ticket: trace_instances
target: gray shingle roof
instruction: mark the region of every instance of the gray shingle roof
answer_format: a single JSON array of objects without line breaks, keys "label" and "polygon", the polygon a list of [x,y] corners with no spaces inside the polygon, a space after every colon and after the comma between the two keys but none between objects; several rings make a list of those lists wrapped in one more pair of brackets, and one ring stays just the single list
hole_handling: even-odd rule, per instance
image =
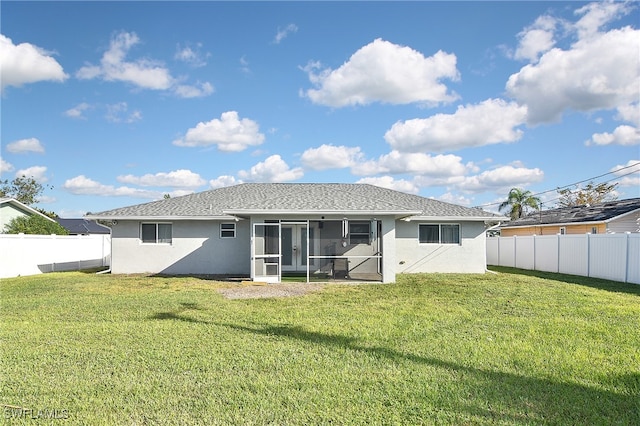
[{"label": "gray shingle roof", "polygon": [[603,222],[633,211],[640,208],[640,198],[628,199],[597,204],[590,206],[586,205],[544,210],[510,222],[502,228],[506,228],[518,226],[526,226],[552,224],[574,223],[587,222]]},{"label": "gray shingle roof", "polygon": [[294,214],[298,212],[347,213],[370,212],[386,212],[390,214],[409,214],[422,216],[479,218],[500,217],[477,208],[470,208],[366,184],[260,183],[246,183],[233,186],[106,211],[89,215],[93,218],[142,218],[164,217],[185,218],[220,217],[237,214],[275,211],[284,214]]},{"label": "gray shingle roof", "polygon": [[66,229],[72,234],[110,234],[111,230],[107,227],[90,220],[78,218],[67,219],[63,218],[56,218],[57,222]]}]

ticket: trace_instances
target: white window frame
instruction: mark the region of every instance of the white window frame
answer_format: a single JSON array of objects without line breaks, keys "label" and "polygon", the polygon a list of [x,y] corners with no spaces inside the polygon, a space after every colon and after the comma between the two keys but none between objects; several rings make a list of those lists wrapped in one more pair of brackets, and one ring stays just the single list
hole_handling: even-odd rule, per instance
[{"label": "white window frame", "polygon": [[[173,224],[170,222],[140,222],[140,234],[139,236],[141,244],[156,245],[171,245],[173,241]],[[144,225],[154,225],[155,229],[155,241],[144,241],[143,234],[142,230]],[[170,236],[169,241],[159,241],[159,225],[170,225]]]},{"label": "white window frame", "polygon": [[[457,245],[461,245],[462,241],[461,234],[462,226],[458,223],[421,223],[418,227],[418,240],[419,244]],[[438,226],[438,242],[426,242],[420,241],[420,228],[423,226]],[[458,235],[457,242],[442,242],[442,226],[457,226],[458,230]]]},{"label": "white window frame", "polygon": [[[236,231],[237,227],[235,222],[223,222],[221,223],[220,224],[220,237],[221,239],[232,238],[236,238]],[[224,235],[224,233],[229,233],[230,231],[233,235]],[[233,228],[229,228],[225,229],[225,226],[230,226]]]},{"label": "white window frame", "polygon": [[559,230],[559,234],[561,235],[565,235],[567,234],[566,229],[566,227],[560,227]]}]

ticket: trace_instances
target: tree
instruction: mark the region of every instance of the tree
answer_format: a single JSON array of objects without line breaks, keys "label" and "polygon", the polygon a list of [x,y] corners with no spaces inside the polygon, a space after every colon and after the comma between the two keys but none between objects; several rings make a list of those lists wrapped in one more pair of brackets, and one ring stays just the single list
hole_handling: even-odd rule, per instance
[{"label": "tree", "polygon": [[22,177],[17,177],[11,181],[5,180],[0,181],[0,197],[6,197],[13,198],[22,203],[29,206],[38,202],[45,188],[43,185],[38,182],[32,177],[20,176]]},{"label": "tree", "polygon": [[558,203],[559,207],[568,207],[584,205],[592,205],[604,202],[618,199],[614,192],[618,184],[608,184],[605,182],[595,185],[592,180],[584,188],[573,191],[568,188],[557,190],[561,197]]},{"label": "tree", "polygon": [[499,211],[509,208],[510,209],[509,213],[512,220],[515,220],[526,215],[530,209],[539,210],[541,202],[539,198],[534,196],[529,190],[525,191],[519,188],[512,188],[509,192],[507,200],[501,203],[499,207]]},{"label": "tree", "polygon": [[33,215],[31,216],[22,216],[14,218],[5,227],[4,232],[10,234],[17,234],[22,233],[27,234],[50,235],[50,234],[63,235],[68,235],[68,231],[58,223],[47,219],[39,215]]}]

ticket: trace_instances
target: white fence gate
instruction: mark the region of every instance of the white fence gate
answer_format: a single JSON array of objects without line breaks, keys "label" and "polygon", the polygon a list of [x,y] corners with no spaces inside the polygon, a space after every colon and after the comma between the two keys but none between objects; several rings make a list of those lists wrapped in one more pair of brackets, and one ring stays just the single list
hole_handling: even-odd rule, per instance
[{"label": "white fence gate", "polygon": [[487,264],[533,270],[570,274],[640,284],[640,233],[627,233],[625,234],[596,234],[529,236],[487,238]]},{"label": "white fence gate", "polygon": [[109,266],[111,257],[111,235],[90,235],[68,236],[46,235],[0,234],[0,278],[5,278],[39,274],[48,272],[78,270],[97,267]]}]

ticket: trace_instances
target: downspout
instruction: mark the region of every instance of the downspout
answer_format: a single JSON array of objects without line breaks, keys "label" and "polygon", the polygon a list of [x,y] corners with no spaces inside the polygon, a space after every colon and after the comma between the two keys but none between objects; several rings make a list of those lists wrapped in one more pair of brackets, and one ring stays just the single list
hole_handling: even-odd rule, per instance
[{"label": "downspout", "polygon": [[[111,259],[109,267],[107,270],[100,271],[96,273],[96,275],[103,274],[111,273],[111,265],[113,261],[113,247],[112,249],[113,241],[113,237],[112,235],[113,233],[111,229],[109,236],[110,236],[110,247]],[[117,222],[114,221],[111,226],[115,226]]]}]

